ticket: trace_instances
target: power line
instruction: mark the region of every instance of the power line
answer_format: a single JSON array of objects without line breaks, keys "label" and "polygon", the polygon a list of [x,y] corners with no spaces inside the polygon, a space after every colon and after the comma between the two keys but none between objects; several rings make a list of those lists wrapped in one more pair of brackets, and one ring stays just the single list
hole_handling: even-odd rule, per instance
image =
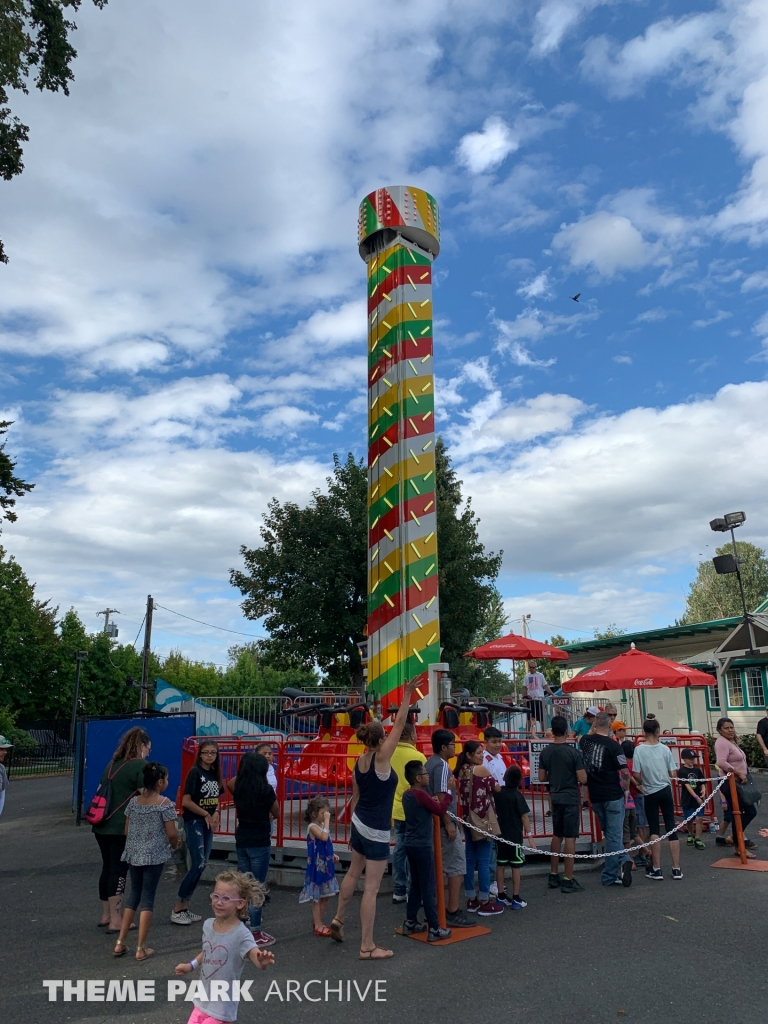
[{"label": "power line", "polygon": [[229,629],[213,624],[205,622],[160,605],[156,603],[156,607],[199,624],[205,625],[211,628],[237,635],[249,637],[257,639],[268,639],[262,636]]},{"label": "power line", "polygon": [[144,617],[145,618],[143,618],[135,639],[134,642],[133,647],[135,648],[137,642],[142,629],[144,625],[144,622],[146,618],[146,613]]}]

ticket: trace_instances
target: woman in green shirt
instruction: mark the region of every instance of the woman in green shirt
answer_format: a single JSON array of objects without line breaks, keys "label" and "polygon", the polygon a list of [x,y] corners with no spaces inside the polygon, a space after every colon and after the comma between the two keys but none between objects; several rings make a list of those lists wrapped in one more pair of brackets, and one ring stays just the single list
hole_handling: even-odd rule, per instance
[{"label": "woman in green shirt", "polygon": [[100,780],[103,785],[109,777],[111,788],[111,797],[105,820],[93,829],[102,857],[102,870],[99,880],[99,895],[102,905],[102,915],[98,927],[107,927],[107,934],[119,933],[122,921],[122,900],[128,867],[126,862],[121,860],[125,845],[125,809],[132,796],[143,787],[143,772],[151,747],[150,738],[142,728],[134,727],[123,735]]}]

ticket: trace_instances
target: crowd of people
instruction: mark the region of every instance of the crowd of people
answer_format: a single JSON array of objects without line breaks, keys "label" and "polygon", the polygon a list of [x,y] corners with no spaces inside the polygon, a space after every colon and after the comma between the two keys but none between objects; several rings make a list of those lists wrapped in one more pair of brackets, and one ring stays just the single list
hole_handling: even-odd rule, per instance
[{"label": "crowd of people", "polygon": [[[362,876],[360,960],[385,960],[395,953],[374,940],[377,898],[394,834],[392,901],[406,906],[401,931],[436,943],[473,924],[473,915],[486,918],[528,906],[521,894],[521,871],[531,831],[531,811],[524,794],[522,768],[503,757],[504,735],[492,725],[485,729],[482,740],[467,740],[456,757],[457,736],[448,729],[433,729],[429,759],[417,749],[415,728],[407,719],[414,683],[409,683],[389,733],[376,719],[360,726],[355,734],[365,749],[354,765],[350,809],[350,865],[339,885],[336,876],[329,801],[321,795],[310,798],[305,811],[308,868],[298,901],[311,906],[313,935],[343,943],[347,911]],[[171,923],[188,926],[203,920],[189,906],[209,858],[223,795],[231,794],[237,817],[235,836],[238,870],[219,874],[211,898],[213,916],[203,923],[203,952],[175,969],[181,975],[197,969],[217,943],[235,951],[232,979],[238,978],[246,958],[263,969],[275,960],[266,950],[276,939],[262,928],[273,826],[279,813],[272,749],[268,743],[241,757],[235,777],[223,782],[218,744],[203,740],[183,786],[181,821],[167,796],[168,768],[150,759],[151,739],[139,726],[123,736],[101,779],[101,811],[95,812],[93,829],[103,861],[98,890],[103,912],[97,926],[117,935],[113,956],[126,956],[130,931],[137,928],[135,956],[140,962],[155,955],[148,943],[156,893],[165,865],[184,837],[189,862],[171,914]],[[661,836],[667,836],[672,880],[682,880],[679,830],[675,829],[675,786],[688,824],[686,842],[696,849],[705,849],[702,824],[708,788],[695,750],[682,749],[679,766],[661,737],[659,722],[650,714],[643,724],[644,742],[633,744],[614,708],[590,707],[571,728],[564,716],[553,716],[533,784],[545,785],[552,828],[549,885],[565,894],[583,891],[574,874],[574,855],[586,807],[597,815],[606,843],[600,880],[603,886],[629,886],[638,867],[653,881],[663,880]],[[752,781],[731,720],[723,717],[717,722],[716,766],[721,775],[732,771],[738,783],[742,826],[746,828],[757,812],[747,793]],[[197,998],[191,1024],[235,1019],[236,1005]],[[438,919],[434,840],[437,834],[446,893],[445,925]],[[728,844],[726,832],[734,817],[727,787],[722,790],[723,822],[715,843]],[[324,918],[333,897],[338,899],[330,924]]]}]

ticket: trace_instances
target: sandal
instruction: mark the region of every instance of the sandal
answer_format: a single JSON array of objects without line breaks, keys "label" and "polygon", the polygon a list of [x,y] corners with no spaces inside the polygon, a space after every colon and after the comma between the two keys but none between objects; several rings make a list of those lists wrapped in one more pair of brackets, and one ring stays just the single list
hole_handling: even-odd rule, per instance
[{"label": "sandal", "polygon": [[[745,854],[748,859],[756,859],[756,854],[748,850],[745,850]],[[734,856],[739,857],[740,855],[738,850],[734,851]]]},{"label": "sandal", "polygon": [[330,926],[322,925],[318,928],[313,926],[313,935],[320,937],[330,937],[332,933]]},{"label": "sandal", "polygon": [[115,957],[121,957],[127,954],[128,950],[127,944],[125,942],[118,941],[115,945],[112,955]]},{"label": "sandal", "polygon": [[[359,955],[359,960],[382,960],[392,958],[394,955],[394,951],[385,949],[375,945],[372,950],[360,950]],[[374,955],[378,953],[381,955]]]},{"label": "sandal", "polygon": [[[153,949],[141,946],[138,946],[136,950],[136,960],[141,962],[154,956],[155,952]],[[138,955],[140,950],[143,950],[144,954],[142,957]]]},{"label": "sandal", "polygon": [[344,924],[335,918],[331,921],[330,932],[330,937],[335,941],[340,943],[344,941],[344,934],[343,932]]}]

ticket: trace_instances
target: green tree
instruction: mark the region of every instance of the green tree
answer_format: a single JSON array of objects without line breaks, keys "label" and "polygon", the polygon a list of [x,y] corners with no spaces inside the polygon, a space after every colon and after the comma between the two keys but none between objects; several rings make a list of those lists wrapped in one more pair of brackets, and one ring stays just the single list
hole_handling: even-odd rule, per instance
[{"label": "green tree", "polygon": [[258,548],[241,547],[246,572],[231,570],[230,582],[244,594],[243,612],[250,619],[264,618],[270,638],[258,644],[264,659],[278,668],[292,668],[298,665],[310,670],[318,665],[335,685],[352,682],[359,689],[363,683],[362,665],[357,644],[363,640],[367,609],[367,472],[351,453],[343,464],[335,454],[333,476],[328,478],[328,495],[315,491],[306,509],[289,502],[282,505],[273,498],[261,529],[263,545]]},{"label": "green tree", "polygon": [[61,639],[57,631],[57,609],[50,607],[48,602],[38,600],[35,593],[35,585],[30,582],[18,562],[0,547],[0,703],[25,716],[36,713],[57,690],[59,685],[58,672]]},{"label": "green tree", "polygon": [[[29,139],[29,130],[8,107],[10,88],[28,94],[28,84],[34,75],[34,85],[40,90],[69,92],[69,84],[74,78],[70,65],[77,55],[68,38],[77,26],[65,16],[66,9],[77,10],[82,0],[0,0],[0,176],[7,181],[23,172],[23,144]],[[0,240],[0,262],[9,262]],[[108,0],[92,0],[97,7],[103,8]]]},{"label": "green tree", "polygon": [[[555,691],[561,686],[560,673],[560,669],[568,664],[568,662],[543,660],[539,662],[539,669],[545,677],[549,686]],[[568,641],[561,635],[557,634],[552,636],[546,643],[552,647],[563,647]]]},{"label": "green tree", "polygon": [[435,447],[437,528],[441,641],[443,646],[442,659],[450,663],[452,672],[461,673],[462,655],[473,647],[473,642],[494,608],[495,582],[500,568],[503,553],[486,553],[478,532],[479,521],[468,498],[464,503],[461,490],[462,481],[458,479],[442,437],[438,437]]},{"label": "green tree", "polygon": [[[502,668],[498,660],[469,660],[461,658],[451,664],[451,677],[453,685],[468,688],[472,695],[490,698],[498,697],[510,693],[512,688],[510,674]],[[504,609],[501,595],[494,585],[483,608],[481,623],[468,649],[473,649],[504,635],[509,619]]]},{"label": "green tree", "polygon": [[[363,676],[357,643],[363,640],[367,613],[367,470],[349,454],[344,464],[334,455],[334,476],[328,479],[328,496],[314,491],[310,505],[303,509],[293,503],[271,502],[261,530],[263,546],[252,549],[241,547],[246,571],[231,570],[230,581],[244,594],[243,611],[251,620],[263,617],[271,638],[257,645],[265,661],[280,669],[321,667],[332,683],[362,688]],[[441,634],[444,660],[450,660],[462,679],[466,664],[459,660],[485,625],[498,627],[498,596],[494,585],[502,555],[486,554],[478,535],[478,521],[469,501],[464,505],[459,481],[441,437],[436,443],[436,492]]]},{"label": "green tree", "polygon": [[[684,615],[675,623],[680,625],[717,620],[742,614],[742,604],[736,575],[717,575],[711,561],[707,560],[698,564],[696,577],[689,587]],[[737,541],[737,551],[748,611],[753,610],[763,602],[768,594],[768,561],[765,550],[748,542]],[[733,554],[732,544],[728,542],[717,549],[715,555]]]},{"label": "green tree", "polygon": [[[27,483],[15,475],[14,471],[16,463],[6,454],[4,440],[0,444],[0,523],[4,519],[10,522],[16,522],[17,516],[13,509],[17,497],[22,497],[34,488],[34,484]],[[12,421],[0,421],[0,439],[5,434]]]},{"label": "green tree", "polygon": [[187,658],[178,650],[171,651],[160,667],[159,674],[164,681],[195,697],[279,695],[285,687],[310,688],[317,686],[318,678],[314,671],[299,667],[282,670],[266,663],[256,644],[237,645],[229,649],[229,665],[225,668],[213,664],[193,661]]},{"label": "green tree", "polygon": [[608,624],[604,630],[594,629],[594,639],[599,640],[608,639],[621,636],[627,634],[627,629],[618,627],[615,623]]}]

